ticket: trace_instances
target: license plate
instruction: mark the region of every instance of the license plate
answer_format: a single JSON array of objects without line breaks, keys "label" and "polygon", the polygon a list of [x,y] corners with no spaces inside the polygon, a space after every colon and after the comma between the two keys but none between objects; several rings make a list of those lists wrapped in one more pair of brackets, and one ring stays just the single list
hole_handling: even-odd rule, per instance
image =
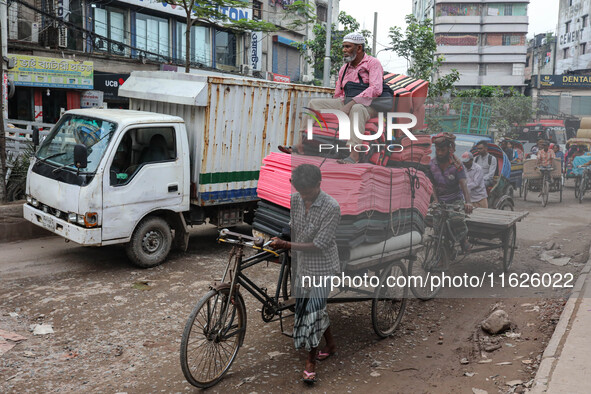
[{"label": "license plate", "polygon": [[42,220],[43,226],[51,230],[55,230],[55,221],[53,217],[49,216],[43,216]]}]

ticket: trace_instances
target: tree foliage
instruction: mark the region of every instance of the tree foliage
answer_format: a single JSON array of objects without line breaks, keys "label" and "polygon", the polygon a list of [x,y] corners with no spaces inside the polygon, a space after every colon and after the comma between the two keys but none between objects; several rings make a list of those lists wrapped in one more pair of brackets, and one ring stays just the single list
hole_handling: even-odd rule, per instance
[{"label": "tree foliage", "polygon": [[408,66],[407,72],[409,76],[425,80],[430,81],[429,92],[429,97],[438,97],[448,92],[453,91],[454,85],[460,77],[459,72],[453,68],[448,75],[438,76],[438,72],[444,60],[443,56],[435,56],[437,48],[432,22],[429,18],[419,22],[414,15],[407,15],[405,18],[407,25],[404,33],[400,27],[394,27],[390,28],[391,49],[399,56],[407,60]]},{"label": "tree foliage", "polygon": [[[304,41],[292,44],[300,51],[307,63],[313,66],[315,71],[315,78],[321,81],[324,70],[324,62],[326,43],[326,26],[316,22],[313,27],[314,39]],[[338,17],[338,24],[333,22],[331,32],[331,66],[330,75],[335,77],[343,64],[342,47],[342,41],[345,35],[350,33],[359,31],[360,25],[355,18],[341,11]],[[368,40],[371,35],[371,31],[363,30],[359,32]],[[365,45],[365,49],[366,53],[371,53],[371,49],[369,45]],[[336,28],[340,24],[342,31]]]},{"label": "tree foliage", "polygon": [[490,127],[497,129],[501,137],[509,134],[511,126],[518,124],[524,124],[530,121],[533,115],[532,102],[532,98],[524,95],[512,87],[506,91],[498,86],[483,86],[479,89],[466,90],[457,92],[456,98],[453,101],[453,107],[458,109],[462,102],[470,101],[490,105],[491,109],[490,123]]}]

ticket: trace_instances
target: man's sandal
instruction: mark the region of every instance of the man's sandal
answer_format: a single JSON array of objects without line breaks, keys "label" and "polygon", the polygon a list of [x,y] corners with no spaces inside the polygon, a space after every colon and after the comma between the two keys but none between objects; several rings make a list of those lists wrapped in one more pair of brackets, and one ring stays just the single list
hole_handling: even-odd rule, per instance
[{"label": "man's sandal", "polygon": [[292,148],[291,146],[283,146],[279,145],[278,148],[279,151],[288,154],[292,154],[293,149]]},{"label": "man's sandal", "polygon": [[319,351],[317,356],[317,360],[320,361],[321,361],[325,360],[334,355],[336,355],[336,352],[327,352]]},{"label": "man's sandal", "polygon": [[309,372],[305,370],[304,369],[302,378],[303,382],[304,382],[308,384],[312,384],[316,383],[317,379],[316,372]]}]

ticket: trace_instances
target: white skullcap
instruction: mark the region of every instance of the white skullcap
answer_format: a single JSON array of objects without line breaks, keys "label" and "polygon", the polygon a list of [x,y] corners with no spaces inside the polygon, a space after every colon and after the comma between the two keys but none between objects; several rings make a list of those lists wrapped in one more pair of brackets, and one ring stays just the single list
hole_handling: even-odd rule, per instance
[{"label": "white skullcap", "polygon": [[364,45],[365,43],[365,39],[363,35],[359,33],[349,33],[344,37],[343,42],[347,42],[359,45]]}]

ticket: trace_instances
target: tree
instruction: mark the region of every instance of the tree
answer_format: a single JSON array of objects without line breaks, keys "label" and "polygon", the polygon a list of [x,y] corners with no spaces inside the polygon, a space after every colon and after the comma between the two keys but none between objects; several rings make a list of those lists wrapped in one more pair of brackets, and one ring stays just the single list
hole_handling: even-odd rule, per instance
[{"label": "tree", "polygon": [[458,71],[454,69],[447,75],[436,77],[441,66],[444,60],[443,56],[435,56],[437,45],[433,31],[433,24],[429,18],[419,22],[414,15],[407,15],[405,18],[407,25],[404,34],[399,26],[390,28],[391,49],[395,51],[397,55],[407,60],[408,64],[408,75],[422,80],[430,81],[429,92],[429,97],[439,97],[448,92],[453,91],[454,85],[459,79],[460,76]]},{"label": "tree", "polygon": [[[312,39],[292,44],[300,51],[307,63],[313,66],[315,71],[315,78],[321,81],[324,70],[324,62],[326,43],[326,26],[316,22],[313,27],[314,40]],[[342,40],[346,34],[358,31],[360,26],[356,19],[342,11],[338,15],[338,23],[343,29],[338,31],[336,23],[332,24],[331,29],[331,65],[330,76],[336,76],[343,63],[342,52]],[[362,30],[360,33],[367,39],[372,35],[368,30]],[[365,48],[366,53],[371,53],[371,49],[367,44]]]},{"label": "tree", "polygon": [[489,105],[491,109],[490,126],[498,130],[501,137],[509,134],[511,127],[516,124],[524,124],[528,122],[532,119],[533,112],[532,105],[532,98],[524,95],[512,87],[505,91],[500,86],[483,86],[479,89],[474,89],[457,92],[456,98],[453,104],[454,108],[458,108],[462,102],[468,101]]},{"label": "tree", "polygon": [[[244,1],[236,0],[159,0],[161,2],[179,7],[185,11],[186,15],[185,50],[186,50],[185,67],[185,72],[189,73],[191,61],[190,54],[190,37],[191,27],[196,23],[201,23],[209,25],[213,24],[217,26],[237,31],[257,31],[268,32],[281,30],[281,28],[269,22],[242,19],[237,21],[233,21],[221,11],[221,7],[229,7],[242,8],[246,5]],[[298,29],[312,18],[313,10],[310,5],[299,0],[285,7],[286,12],[285,16],[290,15],[295,16],[288,26],[293,29]]]}]

